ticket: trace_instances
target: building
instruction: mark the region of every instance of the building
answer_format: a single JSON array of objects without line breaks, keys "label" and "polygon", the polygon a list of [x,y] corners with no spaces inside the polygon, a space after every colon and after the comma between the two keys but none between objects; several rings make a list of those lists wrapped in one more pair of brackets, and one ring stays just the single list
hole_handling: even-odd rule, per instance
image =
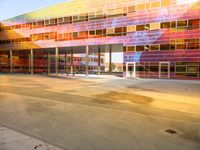
[{"label": "building", "polygon": [[0,25],[0,72],[21,73],[64,73],[71,74],[78,73],[91,74],[95,73],[100,74],[113,73],[133,78],[163,78],[186,79],[200,79],[200,0],[101,0],[74,0],[67,2],[61,3],[2,21]]}]

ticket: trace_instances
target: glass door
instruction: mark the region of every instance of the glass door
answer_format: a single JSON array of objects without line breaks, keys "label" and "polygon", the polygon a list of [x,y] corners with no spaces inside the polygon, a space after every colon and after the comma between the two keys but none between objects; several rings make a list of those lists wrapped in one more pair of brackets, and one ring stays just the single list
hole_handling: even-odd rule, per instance
[{"label": "glass door", "polygon": [[160,62],[159,65],[159,78],[170,78],[170,62]]},{"label": "glass door", "polygon": [[136,69],[135,62],[127,62],[126,65],[126,77],[129,78],[135,78],[136,76]]}]

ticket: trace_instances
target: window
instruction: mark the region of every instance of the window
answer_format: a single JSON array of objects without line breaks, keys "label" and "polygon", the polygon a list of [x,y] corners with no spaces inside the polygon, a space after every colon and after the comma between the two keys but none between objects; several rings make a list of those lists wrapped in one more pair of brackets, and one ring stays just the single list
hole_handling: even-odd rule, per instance
[{"label": "window", "polygon": [[114,16],[115,12],[114,14],[114,9],[111,9],[107,11],[107,17],[111,17]]},{"label": "window", "polygon": [[115,16],[123,16],[124,13],[124,9],[122,8],[116,8],[115,11]]},{"label": "window", "polygon": [[37,26],[37,22],[33,22],[32,24],[32,28],[36,28]]},{"label": "window", "polygon": [[45,20],[45,25],[49,25],[50,24],[50,20]]},{"label": "window", "polygon": [[116,28],[115,29],[115,34],[118,35],[122,35],[123,31],[123,27],[118,27]]},{"label": "window", "polygon": [[179,50],[183,50],[187,49],[186,44],[184,43],[180,43],[176,45],[176,49]]},{"label": "window", "polygon": [[103,34],[103,30],[96,30],[96,35],[98,36],[102,36]]},{"label": "window", "polygon": [[37,39],[37,35],[31,35],[32,41],[36,41]]},{"label": "window", "polygon": [[79,21],[88,21],[88,14],[81,14],[79,17]]},{"label": "window", "polygon": [[176,45],[174,44],[170,44],[170,49],[172,50],[176,50]]},{"label": "window", "polygon": [[176,21],[172,21],[171,24],[171,28],[176,28],[177,24],[177,22]]},{"label": "window", "polygon": [[115,28],[107,28],[106,30],[106,34],[109,35],[113,35],[115,32]]},{"label": "window", "polygon": [[73,21],[74,22],[78,22],[79,21],[79,17],[80,16],[76,15],[75,16],[74,15],[72,19]]},{"label": "window", "polygon": [[136,31],[141,31],[145,30],[145,26],[143,25],[137,25],[136,27]]},{"label": "window", "polygon": [[161,5],[162,7],[166,7],[171,5],[171,0],[161,0]]},{"label": "window", "polygon": [[150,45],[150,50],[154,51],[158,51],[159,49],[159,45]]},{"label": "window", "polygon": [[136,25],[131,25],[127,27],[127,32],[132,32],[136,31]]},{"label": "window", "polygon": [[187,47],[188,45],[187,49],[198,49],[199,47],[199,39],[188,39],[187,42]]},{"label": "window", "polygon": [[88,14],[89,21],[90,20],[91,20],[95,18],[96,16],[95,12],[92,12]]},{"label": "window", "polygon": [[189,29],[199,29],[200,21],[199,19],[191,19],[193,20],[189,20],[188,23]]},{"label": "window", "polygon": [[64,21],[64,19],[62,18],[58,18],[58,23],[63,23]]},{"label": "window", "polygon": [[138,11],[142,11],[146,9],[146,4],[138,4],[136,7],[137,12]]},{"label": "window", "polygon": [[88,32],[86,31],[83,31],[79,32],[79,38],[84,38],[82,39],[88,38]]},{"label": "window", "polygon": [[78,32],[73,32],[73,39],[77,39],[78,37]]},{"label": "window", "polygon": [[131,6],[128,6],[128,13],[135,12],[136,11],[135,6],[135,5]]},{"label": "window", "polygon": [[134,52],[136,50],[135,46],[128,46],[126,50],[128,52]]},{"label": "window", "polygon": [[38,21],[37,23],[37,27],[43,27],[44,25],[44,21]]},{"label": "window", "polygon": [[56,25],[57,21],[57,19],[50,19],[49,24],[52,25]]},{"label": "window", "polygon": [[160,46],[160,50],[170,50],[170,44],[161,44]]},{"label": "window", "polygon": [[177,21],[177,27],[186,27],[187,26],[187,22],[189,21],[186,20],[180,20],[182,21]]},{"label": "window", "polygon": [[181,73],[185,73],[187,71],[186,66],[176,66],[176,72]]},{"label": "window", "polygon": [[187,66],[187,72],[192,73],[197,73],[198,71],[198,66]]},{"label": "window", "polygon": [[151,23],[150,26],[150,30],[155,30],[160,29],[160,23],[159,22],[157,23]]},{"label": "window", "polygon": [[72,16],[68,16],[70,17],[64,17],[64,23],[72,23]]},{"label": "window", "polygon": [[136,46],[136,51],[145,51],[145,49],[144,45],[140,46]]},{"label": "window", "polygon": [[160,7],[160,1],[156,1],[158,2],[152,2],[151,4],[151,8],[156,8]]},{"label": "window", "polygon": [[137,25],[136,28],[137,31],[149,30],[149,24],[145,24],[147,25]]},{"label": "window", "polygon": [[44,40],[48,40],[51,39],[50,33],[45,33],[44,36]]},{"label": "window", "polygon": [[90,31],[89,32],[89,36],[95,36],[96,35],[96,31],[94,30]]},{"label": "window", "polygon": [[96,14],[96,19],[101,19],[105,16],[104,15],[103,11],[97,11]]},{"label": "window", "polygon": [[161,24],[161,28],[170,28],[170,22],[164,22],[162,23]]}]

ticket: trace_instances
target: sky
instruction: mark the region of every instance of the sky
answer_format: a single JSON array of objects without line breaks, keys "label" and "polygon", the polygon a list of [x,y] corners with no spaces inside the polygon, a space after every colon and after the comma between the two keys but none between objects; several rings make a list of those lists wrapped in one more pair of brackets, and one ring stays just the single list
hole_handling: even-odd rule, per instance
[{"label": "sky", "polygon": [[13,17],[19,15],[35,10],[48,6],[61,2],[66,2],[70,0],[0,0],[0,21]]}]

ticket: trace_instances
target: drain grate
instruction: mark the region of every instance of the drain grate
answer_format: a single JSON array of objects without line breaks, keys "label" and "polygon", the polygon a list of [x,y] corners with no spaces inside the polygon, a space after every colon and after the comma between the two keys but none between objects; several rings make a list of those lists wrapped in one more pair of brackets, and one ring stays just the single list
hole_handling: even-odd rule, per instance
[{"label": "drain grate", "polygon": [[176,131],[172,129],[167,129],[166,132],[172,134],[177,134],[177,131]]}]

